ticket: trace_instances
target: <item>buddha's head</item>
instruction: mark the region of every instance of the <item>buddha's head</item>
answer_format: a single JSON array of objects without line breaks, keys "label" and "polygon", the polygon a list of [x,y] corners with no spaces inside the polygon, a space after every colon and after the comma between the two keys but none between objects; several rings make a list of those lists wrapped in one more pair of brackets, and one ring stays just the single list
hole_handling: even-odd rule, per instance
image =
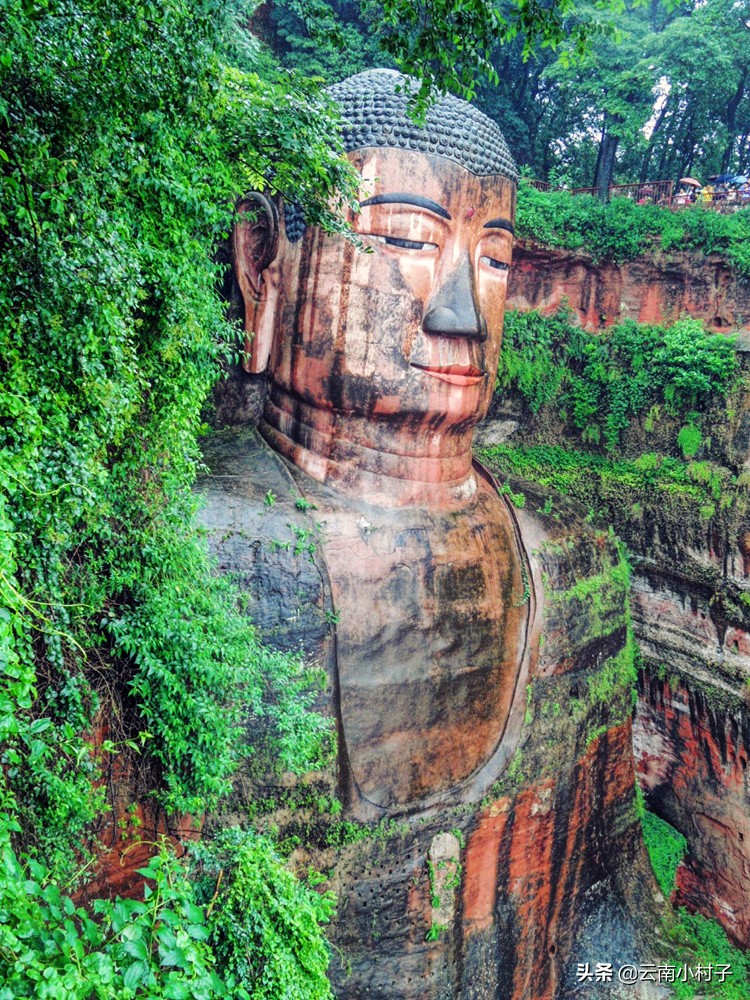
[{"label": "buddha's head", "polygon": [[343,112],[345,149],[361,177],[359,212],[350,211],[349,222],[370,252],[364,252],[342,237],[306,225],[298,209],[287,203],[278,207],[261,195],[242,201],[234,241],[237,276],[245,300],[250,372],[270,371],[264,430],[271,443],[314,478],[352,483],[363,468],[387,481],[391,479],[458,484],[470,474],[472,429],[488,409],[499,355],[508,272],[511,256],[517,172],[498,126],[467,102],[446,96],[431,108],[422,127],[407,115],[409,80],[392,71],[374,70],[347,79],[329,90]]}]

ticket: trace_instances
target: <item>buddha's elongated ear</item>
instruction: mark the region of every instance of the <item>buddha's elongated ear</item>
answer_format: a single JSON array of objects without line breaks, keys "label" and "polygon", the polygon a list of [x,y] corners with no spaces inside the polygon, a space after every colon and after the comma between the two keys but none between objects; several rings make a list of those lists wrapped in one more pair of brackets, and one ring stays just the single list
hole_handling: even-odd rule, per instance
[{"label": "buddha's elongated ear", "polygon": [[244,366],[247,371],[257,373],[266,370],[272,342],[277,289],[269,278],[268,269],[277,256],[279,236],[279,216],[275,205],[265,194],[254,192],[242,198],[236,206],[237,216],[233,233],[233,249],[235,272],[245,306],[246,351],[249,357]]}]

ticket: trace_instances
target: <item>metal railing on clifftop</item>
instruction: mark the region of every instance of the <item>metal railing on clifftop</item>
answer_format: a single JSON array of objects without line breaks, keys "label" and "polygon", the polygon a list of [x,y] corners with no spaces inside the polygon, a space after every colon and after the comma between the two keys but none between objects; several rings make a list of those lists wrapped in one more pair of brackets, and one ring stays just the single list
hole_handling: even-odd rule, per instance
[{"label": "metal railing on clifftop", "polygon": [[[705,208],[724,213],[730,213],[744,207],[750,206],[750,196],[744,197],[738,190],[729,190],[706,192],[696,189],[691,193],[674,181],[647,181],[642,183],[622,184],[609,186],[609,200],[616,198],[627,198],[639,204],[652,204],[676,210],[697,204]],[[526,178],[528,184],[536,189],[542,191],[568,190],[571,195],[598,195],[598,189],[594,187],[586,187],[570,189],[557,188],[547,182]]]}]

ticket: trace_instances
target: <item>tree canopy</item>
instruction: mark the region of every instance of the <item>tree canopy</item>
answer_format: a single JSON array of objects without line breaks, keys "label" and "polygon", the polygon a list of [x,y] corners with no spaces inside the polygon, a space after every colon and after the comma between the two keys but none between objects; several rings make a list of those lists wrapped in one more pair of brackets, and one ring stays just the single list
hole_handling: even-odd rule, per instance
[{"label": "tree canopy", "polygon": [[[331,0],[329,11],[345,37],[344,59],[337,58],[333,42],[311,37],[295,6],[275,5],[265,25],[265,35],[287,65],[306,73],[315,72],[330,81],[382,62],[384,50],[390,65],[401,65],[466,95],[475,92],[479,105],[502,126],[517,161],[539,179],[579,186],[676,178],[695,171],[704,177],[722,172],[743,173],[750,169],[750,7],[745,0],[656,0],[603,5],[580,0],[574,4],[553,5],[544,28],[524,25],[524,17],[545,18],[545,11],[532,5],[494,5],[491,15],[472,4],[440,6],[430,27],[441,35],[452,32],[451,44],[438,53],[415,31],[408,31],[396,42],[378,39],[379,19],[391,9],[387,4],[362,7],[350,0]],[[415,19],[421,6],[403,3]],[[482,18],[483,31],[477,36],[474,16]],[[458,57],[455,70],[443,67]],[[472,65],[472,73],[464,76],[464,65]]]}]

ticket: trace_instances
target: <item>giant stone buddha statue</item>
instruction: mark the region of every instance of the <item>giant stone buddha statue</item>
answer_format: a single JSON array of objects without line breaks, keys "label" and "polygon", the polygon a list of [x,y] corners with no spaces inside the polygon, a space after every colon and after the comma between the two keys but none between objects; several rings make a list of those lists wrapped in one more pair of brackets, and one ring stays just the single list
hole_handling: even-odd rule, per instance
[{"label": "giant stone buddha statue", "polygon": [[254,193],[240,202],[233,257],[248,331],[248,373],[267,372],[267,392],[260,426],[219,435],[207,449],[206,514],[222,569],[236,574],[252,598],[251,609],[270,643],[303,650],[328,672],[327,702],[338,732],[336,790],[347,817],[367,824],[396,818],[404,825],[377,849],[347,848],[332,862],[342,904],[334,937],[347,956],[346,970],[333,971],[340,997],[541,999],[574,995],[575,963],[635,960],[640,948],[633,906],[650,911],[642,850],[633,801],[629,692],[616,676],[627,652],[619,558],[611,540],[527,492],[527,508],[517,511],[472,453],[473,428],[487,414],[498,364],[515,213],[517,170],[498,126],[469,103],[442,97],[419,126],[408,115],[409,81],[391,71],[375,69],[330,88],[343,116],[345,148],[361,177],[359,208],[347,218],[364,247],[306,225],[298,208]]}]

